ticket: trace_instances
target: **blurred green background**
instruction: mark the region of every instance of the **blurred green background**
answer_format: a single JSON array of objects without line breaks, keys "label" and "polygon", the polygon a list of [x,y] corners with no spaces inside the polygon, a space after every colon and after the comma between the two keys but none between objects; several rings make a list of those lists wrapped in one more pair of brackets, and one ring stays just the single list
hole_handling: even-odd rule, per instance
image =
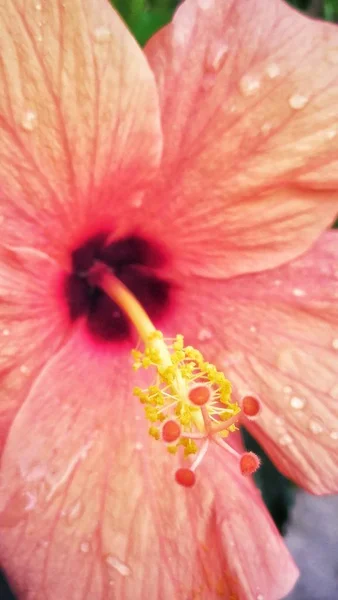
[{"label": "blurred green background", "polygon": [[[159,29],[171,20],[175,8],[180,4],[181,0],[111,0],[111,2],[118,10],[140,44],[144,45],[149,38]],[[338,0],[289,0],[289,3],[312,16],[328,20],[329,21],[338,22]]]}]

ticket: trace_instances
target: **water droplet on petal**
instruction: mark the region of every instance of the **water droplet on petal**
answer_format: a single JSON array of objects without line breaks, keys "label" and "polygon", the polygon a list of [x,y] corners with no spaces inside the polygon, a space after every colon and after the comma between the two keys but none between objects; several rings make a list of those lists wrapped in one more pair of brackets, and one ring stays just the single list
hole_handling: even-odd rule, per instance
[{"label": "water droplet on petal", "polygon": [[202,328],[198,333],[198,340],[201,341],[201,342],[210,340],[212,338],[212,334],[210,330],[206,328]]},{"label": "water droplet on petal", "polygon": [[260,86],[260,81],[256,76],[250,75],[244,75],[241,79],[239,84],[241,92],[246,96],[250,96],[254,94],[259,90]]},{"label": "water droplet on petal", "polygon": [[324,430],[324,426],[321,420],[320,419],[316,417],[312,417],[311,419],[310,417],[309,423],[308,425],[311,432],[316,435],[322,433]]},{"label": "water droplet on petal", "polygon": [[279,442],[281,446],[285,446],[290,445],[293,441],[292,437],[287,433],[285,433],[279,438]]},{"label": "water droplet on petal", "polygon": [[136,208],[140,208],[141,207],[143,203],[144,193],[142,192],[137,192],[133,197],[131,201],[131,205]]},{"label": "water droplet on petal", "polygon": [[264,596],[261,594],[259,594],[256,599],[257,600],[264,600]]},{"label": "water droplet on petal", "polygon": [[143,444],[140,442],[136,442],[135,447],[135,449],[139,451],[143,449]]},{"label": "water droplet on petal", "polygon": [[86,553],[88,553],[90,550],[90,543],[88,542],[82,542],[80,546],[80,548],[81,552]]},{"label": "water droplet on petal", "polygon": [[72,524],[77,520],[78,520],[83,513],[84,509],[84,505],[83,504],[79,499],[69,510],[67,514],[67,520],[68,524]]},{"label": "water droplet on petal", "polygon": [[280,74],[280,68],[278,64],[276,63],[270,63],[266,68],[267,75],[272,79],[273,79],[279,76]]},{"label": "water droplet on petal", "polygon": [[37,124],[37,116],[35,112],[31,110],[28,110],[24,115],[21,124],[23,129],[27,131],[33,131]]},{"label": "water droplet on petal", "polygon": [[338,430],[331,430],[330,435],[330,437],[334,440],[338,440]]},{"label": "water droplet on petal", "polygon": [[201,9],[203,10],[207,10],[212,8],[214,3],[214,0],[198,0],[198,4]]},{"label": "water droplet on petal", "polygon": [[97,43],[101,43],[103,44],[109,42],[111,38],[111,30],[104,26],[100,26],[95,29],[93,33],[94,38]]},{"label": "water droplet on petal", "polygon": [[107,555],[105,560],[108,566],[113,568],[114,569],[123,576],[125,577],[131,574],[131,570],[130,570],[129,566],[124,563],[117,558],[111,555]]},{"label": "water droplet on petal", "polygon": [[289,386],[284,386],[283,388],[283,392],[286,394],[288,394],[292,393],[292,388]]},{"label": "water droplet on petal", "polygon": [[295,110],[299,110],[305,107],[309,100],[309,98],[308,97],[301,94],[293,94],[289,99],[289,104],[291,108]]},{"label": "water droplet on petal", "polygon": [[261,130],[262,134],[266,135],[269,134],[272,129],[272,124],[268,122],[264,123],[263,124],[261,127]]},{"label": "water droplet on petal", "polygon": [[325,137],[330,140],[334,139],[337,135],[337,130],[335,129],[330,129],[323,132],[325,133]]},{"label": "water droplet on petal", "polygon": [[332,341],[332,345],[333,349],[338,350],[338,338],[336,338]]},{"label": "water droplet on petal", "polygon": [[7,329],[3,329],[2,332],[3,336],[8,336],[10,333],[11,332]]},{"label": "water droplet on petal", "polygon": [[277,427],[283,427],[285,424],[285,419],[282,417],[276,417],[275,419],[275,423]]},{"label": "water droplet on petal", "polygon": [[292,291],[293,295],[297,297],[302,297],[306,295],[306,292],[302,289],[298,288],[294,288]]},{"label": "water droplet on petal", "polygon": [[37,11],[41,11],[42,10],[42,6],[41,3],[36,3],[35,7]]},{"label": "water droplet on petal", "polygon": [[293,409],[298,410],[302,410],[306,404],[304,400],[296,396],[293,396],[290,400],[290,405]]},{"label": "water droplet on petal", "polygon": [[21,365],[19,370],[20,370],[21,373],[25,375],[29,375],[30,373],[30,369],[25,365]]},{"label": "water droplet on petal", "polygon": [[249,332],[255,333],[257,330],[256,326],[252,325],[253,326],[250,326],[249,330],[251,331]]},{"label": "water droplet on petal", "polygon": [[207,69],[212,71],[217,72],[221,69],[224,64],[227,53],[228,53],[229,47],[226,43],[222,42],[223,43],[216,43],[211,46],[207,57],[206,66]]}]

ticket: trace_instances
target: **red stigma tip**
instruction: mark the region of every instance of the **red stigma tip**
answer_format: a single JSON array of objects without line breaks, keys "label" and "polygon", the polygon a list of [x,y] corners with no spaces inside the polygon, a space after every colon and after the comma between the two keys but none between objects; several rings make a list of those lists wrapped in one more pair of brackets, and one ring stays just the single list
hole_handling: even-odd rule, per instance
[{"label": "red stigma tip", "polygon": [[259,412],[261,407],[261,405],[259,401],[256,397],[248,395],[249,396],[245,396],[242,400],[242,408],[244,415],[248,417],[248,418],[252,418],[256,416]]},{"label": "red stigma tip", "polygon": [[163,424],[162,431],[162,438],[164,442],[170,443],[176,441],[180,437],[181,433],[181,429],[179,425],[176,421],[172,420],[168,420]]},{"label": "red stigma tip", "polygon": [[257,455],[252,452],[246,452],[241,456],[240,461],[240,465],[241,473],[244,475],[251,475],[255,472],[256,472],[259,467],[260,463],[260,460]]},{"label": "red stigma tip", "polygon": [[195,484],[196,478],[195,474],[191,469],[185,468],[181,468],[177,470],[175,474],[175,478],[177,483],[184,487],[191,487]]},{"label": "red stigma tip", "polygon": [[188,396],[190,401],[197,406],[202,406],[208,402],[210,398],[210,392],[207,386],[200,385],[192,388],[189,392]]}]

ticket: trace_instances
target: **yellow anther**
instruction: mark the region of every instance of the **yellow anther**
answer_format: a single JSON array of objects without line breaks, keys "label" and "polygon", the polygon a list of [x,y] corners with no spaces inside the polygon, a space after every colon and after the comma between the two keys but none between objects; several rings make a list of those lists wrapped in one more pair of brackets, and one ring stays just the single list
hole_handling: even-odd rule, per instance
[{"label": "yellow anther", "polygon": [[160,433],[159,429],[153,426],[151,427],[150,427],[148,431],[149,435],[158,440],[160,439]]},{"label": "yellow anther", "polygon": [[[171,341],[165,340],[161,332],[153,331],[149,336],[143,353],[136,349],[133,353],[137,365],[147,368],[152,367],[155,371],[156,375],[154,383],[144,390],[139,387],[134,388],[134,393],[144,405],[146,419],[152,424],[148,433],[155,439],[161,439],[160,427],[163,421],[170,419],[176,420],[181,426],[183,435],[176,444],[167,447],[169,453],[175,454],[180,447],[184,447],[184,456],[195,454],[199,449],[198,445],[193,438],[207,436],[209,431],[215,426],[221,437],[227,437],[231,431],[235,431],[236,427],[233,423],[235,416],[240,410],[238,404],[231,402],[231,384],[225,377],[223,373],[219,372],[213,364],[205,361],[201,353],[191,346],[185,347],[183,336],[178,335]],[[201,412],[201,407],[192,403],[189,399],[189,391],[198,384],[209,387],[210,393],[210,399],[203,407],[204,413]],[[221,422],[225,422],[224,429],[220,426]],[[206,422],[205,414],[209,415]],[[230,420],[229,427],[225,424]],[[192,438],[188,437],[191,432]]]}]

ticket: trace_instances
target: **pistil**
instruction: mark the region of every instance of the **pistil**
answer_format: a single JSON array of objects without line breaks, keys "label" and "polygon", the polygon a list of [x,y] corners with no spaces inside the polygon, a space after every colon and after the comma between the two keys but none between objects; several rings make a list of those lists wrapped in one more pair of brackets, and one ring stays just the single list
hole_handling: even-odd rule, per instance
[{"label": "pistil", "polygon": [[[175,454],[182,449],[184,458],[188,460],[187,466],[177,469],[175,476],[176,482],[185,487],[193,486],[196,479],[195,471],[204,459],[211,443],[216,443],[237,459],[242,475],[249,475],[256,471],[259,465],[259,458],[252,453],[239,454],[224,440],[233,432],[237,431],[237,425],[244,414],[253,419],[260,409],[259,399],[249,396],[242,403],[242,407],[231,399],[231,384],[215,366],[205,360],[201,353],[191,346],[184,346],[183,336],[179,334],[171,340],[166,340],[161,332],[156,329],[143,308],[123,283],[103,263],[97,263],[90,273],[91,282],[102,289],[125,313],[135,327],[144,345],[144,350],[133,350],[134,370],[142,369],[152,369],[154,373],[154,380],[152,385],[145,389],[137,387],[132,391],[144,406],[146,419],[150,422],[149,433],[152,437],[163,442],[171,454]],[[190,455],[195,455],[195,459],[191,462]]]}]

